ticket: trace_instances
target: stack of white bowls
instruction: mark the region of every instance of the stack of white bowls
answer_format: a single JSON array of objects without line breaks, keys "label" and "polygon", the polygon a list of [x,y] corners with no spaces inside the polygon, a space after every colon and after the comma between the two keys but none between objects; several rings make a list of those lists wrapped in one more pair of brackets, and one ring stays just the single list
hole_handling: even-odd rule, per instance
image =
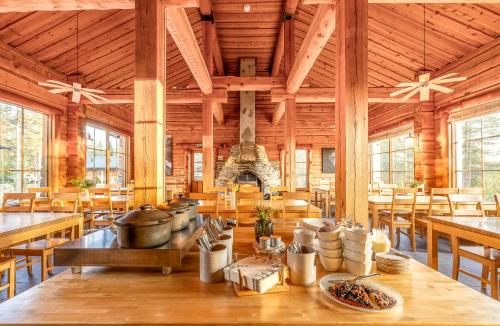
[{"label": "stack of white bowls", "polygon": [[295,241],[302,245],[307,246],[314,246],[315,232],[305,229],[295,229],[294,232],[294,241]]},{"label": "stack of white bowls", "polygon": [[327,226],[321,228],[318,230],[319,242],[320,247],[319,252],[320,261],[325,271],[331,272],[336,271],[341,268],[343,261],[343,248],[341,236],[341,228],[337,226]]},{"label": "stack of white bowls", "polygon": [[357,275],[366,275],[370,273],[372,266],[372,243],[371,234],[368,230],[364,229],[353,228],[353,229],[345,229],[344,250],[343,255],[346,268],[350,273]]}]

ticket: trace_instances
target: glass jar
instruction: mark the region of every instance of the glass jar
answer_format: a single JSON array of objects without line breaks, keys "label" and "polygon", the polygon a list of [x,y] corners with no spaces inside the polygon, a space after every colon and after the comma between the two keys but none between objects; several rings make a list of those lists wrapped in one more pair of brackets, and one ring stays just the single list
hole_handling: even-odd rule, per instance
[{"label": "glass jar", "polygon": [[373,236],[372,248],[375,253],[388,253],[391,247],[391,243],[389,238],[384,229],[374,229],[372,230]]}]

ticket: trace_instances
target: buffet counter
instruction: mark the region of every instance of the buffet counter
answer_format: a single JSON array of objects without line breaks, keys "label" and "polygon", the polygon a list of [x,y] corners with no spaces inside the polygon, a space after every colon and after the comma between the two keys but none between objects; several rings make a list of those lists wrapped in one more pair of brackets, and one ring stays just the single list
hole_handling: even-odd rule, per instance
[{"label": "buffet counter", "polygon": [[[341,306],[329,300],[317,286],[307,287],[290,286],[289,292],[274,293],[241,297],[236,297],[232,283],[205,284],[199,281],[198,249],[194,248],[184,257],[182,270],[166,276],[155,270],[94,267],[85,268],[81,274],[72,274],[69,270],[7,301],[0,305],[0,324],[78,324],[103,325],[107,324],[160,325],[187,324],[229,324],[248,325],[252,324],[309,325],[467,325],[500,324],[500,303],[413,260],[413,272],[404,274],[383,274],[376,280],[398,290],[404,298],[404,304],[397,311],[381,313],[364,313]],[[234,253],[252,254],[253,228],[240,228],[235,231]],[[278,228],[274,233],[282,235],[287,243],[291,238],[290,232],[281,232]],[[326,274],[318,262],[318,279]]]}]

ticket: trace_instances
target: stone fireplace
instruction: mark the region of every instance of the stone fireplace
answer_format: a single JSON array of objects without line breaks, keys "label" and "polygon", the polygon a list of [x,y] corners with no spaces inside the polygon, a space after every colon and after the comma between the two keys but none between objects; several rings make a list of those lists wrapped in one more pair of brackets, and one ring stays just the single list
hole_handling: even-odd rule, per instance
[{"label": "stone fireplace", "polygon": [[255,144],[250,142],[244,142],[232,146],[229,158],[224,164],[219,173],[215,181],[215,185],[220,186],[225,186],[229,181],[236,182],[253,184],[260,187],[264,193],[269,193],[269,187],[280,185],[280,179],[279,166],[270,162],[267,157],[264,146]]}]

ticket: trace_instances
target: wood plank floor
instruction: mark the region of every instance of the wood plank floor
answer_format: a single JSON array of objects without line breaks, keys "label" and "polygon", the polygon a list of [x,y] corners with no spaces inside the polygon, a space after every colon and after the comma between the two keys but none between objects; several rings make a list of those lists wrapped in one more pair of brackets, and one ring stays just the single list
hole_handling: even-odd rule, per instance
[{"label": "wood plank floor", "polygon": [[[33,275],[29,276],[26,269],[24,269],[17,271],[16,293],[18,294],[23,292],[40,283],[40,264],[35,264],[33,272]],[[439,271],[448,276],[451,277],[452,267],[452,257],[449,245],[447,239],[440,239],[439,246]],[[413,253],[410,249],[410,244],[407,238],[402,234],[401,241],[400,250],[410,255],[415,259],[425,264],[427,259],[426,246],[426,240],[417,236],[417,251]],[[482,292],[478,281],[468,276],[461,273],[459,277],[460,282],[478,291]],[[480,275],[481,271],[481,265],[462,258],[462,266],[477,275]],[[7,294],[5,290],[0,293],[0,303],[7,300]],[[66,269],[65,267],[57,267],[56,266],[54,276]],[[489,295],[490,290],[488,286],[486,295]],[[2,281],[2,282],[6,282],[6,275]]]}]

